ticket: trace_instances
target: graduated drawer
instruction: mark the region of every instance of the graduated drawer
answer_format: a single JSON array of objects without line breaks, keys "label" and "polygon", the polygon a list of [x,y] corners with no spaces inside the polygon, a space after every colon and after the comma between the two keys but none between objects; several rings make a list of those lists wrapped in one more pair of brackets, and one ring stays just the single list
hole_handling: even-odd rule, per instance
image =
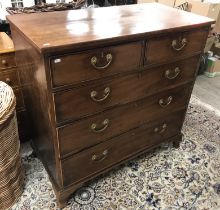
[{"label": "graduated drawer", "polygon": [[121,104],[125,104],[132,101],[142,98],[155,93],[161,90],[173,85],[177,85],[187,81],[193,80],[198,63],[198,55],[189,59],[181,61],[171,64],[162,66],[144,71],[140,74],[141,73],[137,73],[126,75],[128,76],[119,77],[109,80],[105,80],[97,82],[93,85],[89,85],[84,87],[59,92],[54,94],[54,98],[56,114],[56,119],[57,123],[72,119],[73,120],[77,119],[81,117],[89,115],[100,112],[108,108]]},{"label": "graduated drawer", "polygon": [[54,57],[50,60],[52,75],[52,86],[54,87],[72,84],[81,83],[81,82],[100,78],[118,73],[137,69],[140,63],[141,55],[141,41],[133,43],[115,46],[97,49],[85,52],[80,53]]},{"label": "graduated drawer", "polygon": [[0,57],[0,69],[5,69],[9,68],[17,66],[16,65],[15,60],[15,56],[13,52],[12,54],[1,56]]},{"label": "graduated drawer", "polygon": [[179,111],[181,112],[174,113],[168,117],[162,118],[160,120],[152,122],[145,124],[140,127],[123,134],[105,142],[88,149],[61,161],[62,172],[63,176],[63,182],[64,186],[66,186],[84,179],[89,177],[123,160],[144,150],[155,146],[163,142],[168,138],[176,135],[180,132],[184,115],[184,111]]},{"label": "graduated drawer", "polygon": [[167,36],[161,37],[147,41],[145,51],[145,65],[171,60],[178,58],[182,56],[188,56],[194,53],[198,53],[203,51],[204,46],[204,42],[207,37],[207,31],[205,30],[196,30],[194,31],[178,33],[171,34]]},{"label": "graduated drawer", "polygon": [[0,70],[0,81],[2,81],[6,83],[12,87],[14,87],[19,86],[19,82],[17,74],[16,69],[12,69],[14,70],[3,71],[1,72]]},{"label": "graduated drawer", "polygon": [[88,147],[96,144],[106,140],[150,121],[161,118],[170,113],[181,109],[186,108],[188,101],[189,95],[191,92],[191,85],[186,85],[188,86],[183,86],[160,93],[139,101],[105,111],[100,114],[79,121],[57,128],[59,147],[61,156],[68,155],[79,151]]}]

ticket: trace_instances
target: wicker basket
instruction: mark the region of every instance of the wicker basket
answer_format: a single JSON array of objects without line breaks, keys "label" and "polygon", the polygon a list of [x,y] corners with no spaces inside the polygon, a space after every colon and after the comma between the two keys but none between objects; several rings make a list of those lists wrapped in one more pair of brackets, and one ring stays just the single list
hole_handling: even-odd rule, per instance
[{"label": "wicker basket", "polygon": [[17,124],[16,115],[15,109],[16,101],[13,91],[6,83],[0,82],[0,209],[3,210],[8,208],[12,206],[20,196],[23,191],[24,175],[24,171],[21,164],[20,147],[20,142],[18,136]]}]

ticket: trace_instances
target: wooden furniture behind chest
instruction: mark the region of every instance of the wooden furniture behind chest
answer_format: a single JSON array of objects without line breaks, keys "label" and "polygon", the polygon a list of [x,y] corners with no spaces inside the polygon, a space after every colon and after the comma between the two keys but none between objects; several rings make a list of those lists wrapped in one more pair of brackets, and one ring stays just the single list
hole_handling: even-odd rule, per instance
[{"label": "wooden furniture behind chest", "polygon": [[58,12],[43,14],[21,15],[8,17],[11,27],[19,62],[19,69],[26,99],[25,103],[32,118],[35,137],[33,143],[36,150],[48,171],[56,192],[59,205],[64,206],[69,196],[85,182],[132,158],[164,142],[173,141],[176,147],[181,139],[181,129],[193,86],[200,56],[206,41],[210,26],[214,21],[210,19],[174,9],[158,4],[147,4],[73,11]]},{"label": "wooden furniture behind chest", "polygon": [[5,33],[4,32],[0,32],[0,81],[2,81],[6,83],[12,87],[14,91],[16,98],[17,122],[18,120],[19,137],[22,142],[30,139],[30,130],[28,124],[28,118],[25,107],[22,92],[22,90],[17,70],[17,67],[15,59],[15,52],[13,43],[9,36]]}]

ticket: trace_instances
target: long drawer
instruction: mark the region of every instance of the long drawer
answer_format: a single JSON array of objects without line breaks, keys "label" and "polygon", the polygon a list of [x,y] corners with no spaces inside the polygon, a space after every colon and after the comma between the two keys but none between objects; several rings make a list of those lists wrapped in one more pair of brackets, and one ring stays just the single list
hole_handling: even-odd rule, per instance
[{"label": "long drawer", "polygon": [[96,82],[95,84],[79,88],[75,88],[67,91],[58,92],[54,94],[54,98],[56,114],[56,119],[57,123],[59,123],[69,119],[75,120],[79,118],[100,112],[108,108],[118,105],[127,103],[148,96],[166,88],[183,83],[187,81],[193,81],[195,73],[198,63],[198,55],[189,59],[166,65],[161,66],[153,69],[146,70],[141,73],[135,73],[127,75],[128,76],[119,77],[109,80]]},{"label": "long drawer", "polygon": [[61,157],[65,155],[73,153],[106,140],[143,124],[152,120],[159,119],[164,116],[173,112],[187,107],[188,99],[191,89],[191,85],[186,85],[188,86],[183,86],[151,96],[145,99],[116,108],[106,111],[101,114],[69,124],[62,127],[57,128],[59,146]]},{"label": "long drawer", "polygon": [[109,167],[116,163],[121,161],[147,148],[158,145],[166,139],[175,135],[179,133],[182,125],[182,121],[184,116],[184,111],[179,111],[181,112],[174,113],[167,118],[163,118],[155,122],[155,121],[144,125],[136,129],[130,131],[110,140],[95,146],[89,149],[61,161],[62,172],[63,176],[63,182],[64,186],[75,183]]},{"label": "long drawer", "polygon": [[122,72],[134,70],[138,68],[140,64],[141,60],[141,41],[133,43],[115,46],[98,49],[93,50],[81,53],[62,56],[58,56],[51,58],[50,62],[52,74],[52,86],[54,87],[72,84],[81,83],[81,82],[100,78]]},{"label": "long drawer", "polygon": [[161,37],[147,41],[145,51],[145,65],[156,63],[159,63],[163,61],[167,61],[184,56],[189,56],[193,54],[194,53],[201,53],[204,47],[203,44],[208,35],[208,31],[204,30],[198,30],[187,32],[183,32],[178,34],[176,33],[168,35],[170,36]]}]

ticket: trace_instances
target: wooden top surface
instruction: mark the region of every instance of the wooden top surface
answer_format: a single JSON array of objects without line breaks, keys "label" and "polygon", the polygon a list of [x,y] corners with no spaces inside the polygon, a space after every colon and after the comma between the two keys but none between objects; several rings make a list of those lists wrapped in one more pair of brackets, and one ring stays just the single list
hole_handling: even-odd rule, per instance
[{"label": "wooden top surface", "polygon": [[0,54],[12,52],[14,52],[14,47],[13,43],[11,39],[6,33],[2,32],[0,32]]},{"label": "wooden top surface", "polygon": [[7,17],[10,24],[15,25],[24,35],[28,37],[29,41],[36,46],[38,50],[48,52],[56,49],[61,46],[70,47],[89,44],[87,42],[103,42],[111,39],[115,41],[118,40],[123,40],[124,37],[134,38],[139,36],[143,36],[147,34],[158,33],[173,31],[173,29],[186,29],[195,28],[195,26],[209,25],[214,22],[214,20],[187,12],[182,11],[156,3],[147,3],[145,4],[141,4],[100,8],[63,11],[46,13],[13,15]]}]

